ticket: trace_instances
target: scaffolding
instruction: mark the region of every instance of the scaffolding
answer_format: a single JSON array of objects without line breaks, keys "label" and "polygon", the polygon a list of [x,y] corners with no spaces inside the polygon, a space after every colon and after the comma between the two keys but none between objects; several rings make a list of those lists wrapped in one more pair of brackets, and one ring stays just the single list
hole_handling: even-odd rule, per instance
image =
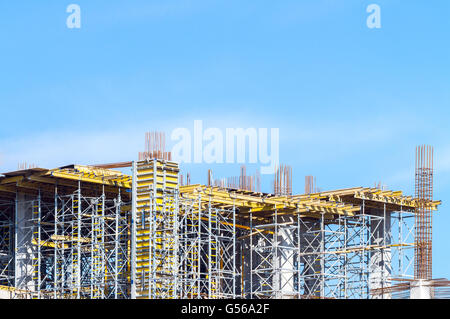
[{"label": "scaffolding", "polygon": [[5,286],[14,286],[14,262],[13,258],[14,252],[14,212],[15,206],[13,200],[6,200],[2,199],[0,202],[0,285]]},{"label": "scaffolding", "polygon": [[[434,209],[433,204],[433,147],[426,145],[416,146],[415,177],[415,201],[414,228],[410,231],[414,233],[413,239],[414,243],[414,258],[408,258],[407,265],[409,267],[414,259],[414,276],[407,278],[399,278],[395,284],[390,286],[378,288],[374,290],[374,294],[377,295],[389,293],[398,298],[410,297],[412,299],[417,299],[448,298],[448,291],[449,282],[444,279],[432,279],[432,214]],[[402,251],[400,251],[398,260],[399,262],[399,267],[402,266]],[[401,220],[399,218],[399,224],[403,224]]]},{"label": "scaffolding", "polygon": [[224,208],[213,207],[210,196],[199,193],[196,200],[191,199],[181,200],[180,231],[179,247],[180,251],[180,266],[179,270],[180,298],[206,298],[210,299],[229,298],[236,298],[238,293],[239,272],[238,267],[236,231],[236,207]]},{"label": "scaffolding", "polygon": [[[146,159],[132,163],[132,177],[109,169],[73,165],[53,170],[32,169],[13,173],[0,180],[0,286],[14,288],[14,298],[60,298],[93,299],[138,298],[143,299],[210,298],[396,298],[396,293],[388,289],[397,280],[414,279],[415,216],[419,201],[400,192],[361,187],[298,195],[261,193],[249,190],[200,185],[179,186],[179,165],[166,159]],[[427,209],[434,211],[441,202],[429,201]]]},{"label": "scaffolding", "polygon": [[127,298],[128,294],[127,278],[128,244],[129,240],[128,211],[121,199],[120,191],[116,198],[107,199],[104,192],[98,196],[94,197],[82,195],[81,186],[74,193],[65,195],[55,194],[54,236],[52,236],[54,253],[53,283],[53,298],[77,298],[102,299],[109,298],[118,299]]},{"label": "scaffolding", "polygon": [[[2,189],[9,191],[8,195],[3,194],[0,205],[1,263],[1,285],[14,287],[13,298],[22,299],[69,298],[87,298],[91,299],[110,298],[129,298],[128,264],[129,240],[129,204],[121,200],[121,187],[116,188],[113,193],[103,185],[94,187],[81,181],[70,182],[47,178],[45,183],[23,182],[21,176],[11,177],[18,184],[16,189],[6,188]],[[59,174],[71,174],[67,170]]]},{"label": "scaffolding", "polygon": [[133,200],[135,207],[135,229],[136,243],[131,255],[135,257],[135,281],[136,298],[166,299],[181,298],[234,298],[236,294],[237,267],[235,257],[236,250],[235,209],[213,207],[209,196],[200,194],[193,199],[179,196],[178,179],[178,166],[175,162],[153,159],[137,162],[132,166],[136,182],[132,184],[137,196]]},{"label": "scaffolding", "polygon": [[133,296],[137,298],[166,299],[174,299],[177,295],[178,244],[178,167],[176,163],[163,160],[148,159],[133,164],[133,189],[133,200],[134,214],[133,218],[135,225],[133,232],[135,242],[132,251],[134,274],[136,278],[132,288]]},{"label": "scaffolding", "polygon": [[[251,224],[250,247],[251,251],[250,260],[252,270],[250,295],[254,298],[372,298],[370,290],[390,286],[392,278],[406,278],[411,275],[412,268],[411,264],[414,246],[411,237],[413,223],[404,221],[414,217],[413,213],[406,211],[392,212],[376,211],[368,212],[364,202],[360,213],[353,216],[344,216],[332,217],[322,213],[319,218],[304,217],[299,214],[280,216],[276,210],[270,220]],[[398,267],[393,267],[393,255],[398,263]],[[398,236],[394,238],[392,228],[398,226],[395,232]],[[392,296],[383,295],[384,299]]]}]

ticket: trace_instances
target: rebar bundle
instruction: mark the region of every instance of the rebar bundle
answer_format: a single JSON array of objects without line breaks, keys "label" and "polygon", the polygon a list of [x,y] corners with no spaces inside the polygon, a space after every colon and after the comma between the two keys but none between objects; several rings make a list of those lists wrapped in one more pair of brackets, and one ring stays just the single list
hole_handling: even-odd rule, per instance
[{"label": "rebar bundle", "polygon": [[165,147],[165,132],[160,132],[155,131],[151,132],[146,132],[145,137],[145,152],[139,152],[139,160],[153,159],[172,160],[171,152],[166,152]]},{"label": "rebar bundle", "polygon": [[416,209],[415,220],[415,266],[414,275],[415,279],[432,279],[432,212],[431,203],[433,199],[433,147],[423,145],[416,148],[416,160],[415,183],[415,195],[419,205]]},{"label": "rebar bundle", "polygon": [[[219,179],[214,180],[214,185],[222,188],[237,189],[249,191],[254,192],[261,192],[261,180],[260,173],[258,169],[256,169],[255,174],[248,176],[246,173],[246,166],[242,165],[240,169],[240,176],[233,176],[225,178]],[[208,170],[208,176],[211,180],[208,180],[208,186],[211,186],[212,181],[212,173],[211,171],[211,177]]]},{"label": "rebar bundle", "polygon": [[286,165],[280,165],[277,169],[276,174],[275,172],[274,189],[274,194],[277,195],[292,195],[292,169],[290,166]]},{"label": "rebar bundle", "polygon": [[317,193],[316,182],[316,178],[313,176],[305,176],[305,194]]}]

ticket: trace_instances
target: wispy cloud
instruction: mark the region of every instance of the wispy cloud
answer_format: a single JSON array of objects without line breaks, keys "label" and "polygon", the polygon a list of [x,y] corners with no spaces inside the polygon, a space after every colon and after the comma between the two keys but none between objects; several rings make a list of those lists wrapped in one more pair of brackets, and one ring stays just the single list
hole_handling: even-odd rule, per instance
[{"label": "wispy cloud", "polygon": [[62,132],[52,132],[20,138],[12,138],[5,140],[0,140],[0,168],[3,172],[17,169],[17,164],[20,162],[32,163],[40,167],[50,168],[74,163],[81,164],[89,164],[113,162],[118,161],[129,160],[136,157],[137,152],[143,148],[143,130],[134,128],[130,128],[119,130],[109,130],[94,132],[72,132],[68,131]]},{"label": "wispy cloud", "polygon": [[[160,119],[151,121],[144,119],[138,123],[120,126],[114,129],[109,128],[94,130],[81,129],[77,130],[73,128],[59,131],[53,131],[20,137],[0,138],[0,172],[16,170],[19,163],[25,162],[46,168],[51,168],[71,164],[97,164],[132,160],[137,158],[138,152],[144,150],[144,132],[152,130],[163,130],[166,134],[167,149],[171,149],[174,143],[171,139],[171,131],[177,127],[184,127],[192,131],[195,115],[188,118],[176,118],[164,121]],[[248,127],[233,120],[233,115],[225,115],[220,118],[225,122],[237,127]],[[205,123],[205,128],[219,126],[220,121],[215,120],[212,116]]]}]

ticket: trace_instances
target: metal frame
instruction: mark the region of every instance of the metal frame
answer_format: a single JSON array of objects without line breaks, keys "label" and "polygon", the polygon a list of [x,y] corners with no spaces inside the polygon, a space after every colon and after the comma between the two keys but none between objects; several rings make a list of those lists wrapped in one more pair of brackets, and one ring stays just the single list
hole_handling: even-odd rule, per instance
[{"label": "metal frame", "polygon": [[179,266],[179,298],[206,298],[210,299],[231,298],[237,298],[240,292],[239,279],[240,274],[237,238],[238,232],[236,228],[236,210],[234,206],[227,208],[213,207],[208,195],[198,194],[198,199],[180,199],[180,213]]},{"label": "metal frame", "polygon": [[[129,242],[129,212],[119,193],[115,198],[107,197],[104,191],[98,196],[84,196],[80,181],[77,188],[73,191],[62,193],[56,184],[52,195],[47,192],[44,198],[43,193],[39,188],[36,196],[16,194],[15,206],[8,205],[10,212],[14,206],[15,223],[14,249],[11,253],[14,269],[15,298],[23,299],[36,298],[40,299],[49,298],[79,299],[84,298],[96,299],[103,298],[129,298],[128,262]],[[11,264],[5,271],[11,272]]]},{"label": "metal frame", "polygon": [[153,298],[396,298],[395,294],[387,289],[379,295],[372,292],[391,287],[394,279],[412,278],[415,231],[414,224],[414,200],[395,192],[359,188],[305,195],[281,196],[193,185],[180,189],[178,182],[178,164],[161,159],[147,159],[132,163],[131,204],[122,200],[121,186],[112,187],[108,179],[117,176],[105,174],[105,183],[90,184],[94,178],[88,173],[70,185],[60,175],[53,186],[35,187],[25,193],[22,188],[16,188],[15,200],[9,196],[0,201],[0,283],[16,289],[16,298]]},{"label": "metal frame", "polygon": [[15,275],[14,266],[14,239],[15,229],[14,224],[15,208],[15,204],[14,200],[0,200],[0,285],[14,287],[14,273]]},{"label": "metal frame", "polygon": [[[351,216],[330,216],[322,213],[319,218],[303,217],[299,214],[278,216],[276,209],[272,217],[261,222],[252,218],[250,233],[251,298],[393,298],[389,293],[375,296],[371,295],[371,290],[391,286],[393,278],[402,278],[411,276],[412,266],[413,231],[412,226],[413,213],[408,211],[392,212],[381,210],[368,212],[364,204],[359,215]],[[398,267],[393,267],[395,261]]]},{"label": "metal frame", "polygon": [[177,165],[163,160],[147,160],[138,162],[133,165],[133,174],[136,178],[133,184],[133,192],[137,195],[133,198],[134,234],[135,248],[132,252],[132,263],[136,270],[133,277],[136,287],[136,293],[135,298],[148,298],[155,299],[159,298],[170,299],[177,297],[178,243],[178,176]]}]

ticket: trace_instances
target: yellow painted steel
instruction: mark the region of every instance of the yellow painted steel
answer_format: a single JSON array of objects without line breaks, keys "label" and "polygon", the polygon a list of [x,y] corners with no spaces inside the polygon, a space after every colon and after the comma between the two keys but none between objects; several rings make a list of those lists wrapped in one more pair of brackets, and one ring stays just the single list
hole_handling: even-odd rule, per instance
[{"label": "yellow painted steel", "polygon": [[[136,177],[137,199],[136,205],[137,221],[136,264],[137,270],[137,298],[149,298],[149,294],[153,297],[174,298],[174,283],[169,279],[175,271],[177,255],[175,249],[175,241],[172,237],[176,236],[176,231],[174,221],[178,213],[175,198],[178,194],[178,164],[173,162],[156,160],[142,161],[137,163],[137,173]],[[150,279],[152,283],[149,287]]]},{"label": "yellow painted steel", "polygon": [[[268,194],[238,190],[229,190],[217,187],[212,187],[196,184],[179,187],[180,197],[195,200],[199,195],[207,197],[214,206],[230,207],[234,206],[239,209],[241,215],[249,213],[269,213],[275,210],[280,214],[300,214],[313,217],[319,214],[331,214],[352,216],[361,209],[361,201],[365,199],[367,203],[392,205],[392,209],[408,209],[412,210],[418,206],[417,200],[411,196],[404,196],[402,191],[381,190],[377,188],[370,188],[358,187],[328,191],[318,193],[287,196],[275,196]],[[74,165],[70,167],[47,170],[26,170],[15,173],[23,173],[23,175],[0,177],[0,192],[15,193],[18,187],[33,190],[42,189],[58,181],[58,185],[69,186],[74,186],[74,182],[79,181],[94,184],[103,185],[112,191],[119,187],[131,190],[131,176],[116,170],[106,169],[83,165]],[[176,163],[170,162],[163,163],[157,162],[157,172],[165,171],[165,177],[161,174],[157,174],[156,180],[152,181],[153,167],[149,165],[141,167],[138,186],[138,190],[147,188],[156,182],[156,187],[176,188],[178,184],[178,169]],[[149,194],[137,194],[138,203],[149,201]],[[436,210],[441,201],[433,201],[428,204],[432,210]],[[156,205],[163,205],[163,198],[159,195],[156,199]]]}]

